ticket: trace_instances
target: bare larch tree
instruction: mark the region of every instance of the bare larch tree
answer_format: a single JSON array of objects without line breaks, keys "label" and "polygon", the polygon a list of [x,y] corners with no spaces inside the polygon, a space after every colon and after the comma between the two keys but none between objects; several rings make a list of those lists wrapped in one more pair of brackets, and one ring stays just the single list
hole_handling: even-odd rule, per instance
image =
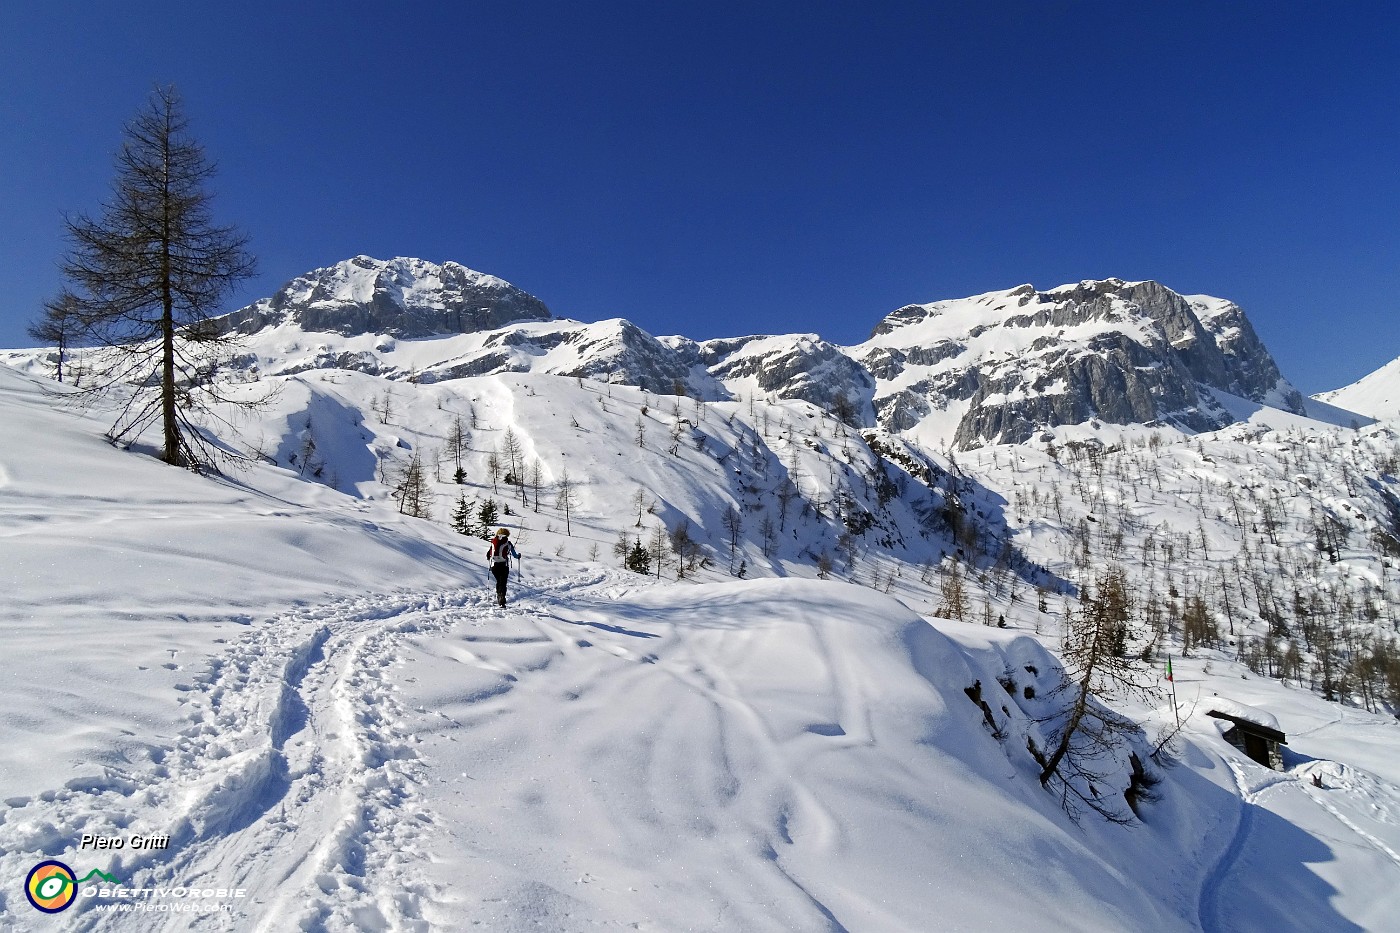
[{"label": "bare larch tree", "polygon": [[109,436],[114,443],[132,443],[151,425],[160,421],[164,461],[197,470],[213,465],[221,454],[200,429],[199,422],[215,413],[215,406],[232,401],[220,394],[214,377],[231,352],[234,335],[214,320],[219,304],[241,280],[253,274],[255,261],[246,250],[247,238],[232,227],[214,225],[207,185],[215,170],[200,144],[191,137],[178,93],[173,86],[156,87],[146,105],[126,127],[110,198],[97,218],[78,213],[64,220],[71,246],[61,266],[70,286],[60,301],[49,302],[44,321],[68,326],[68,336],[92,348],[84,358],[87,396],[125,395]]},{"label": "bare larch tree", "polygon": [[[1055,781],[1063,807],[1074,818],[1086,808],[1115,823],[1130,823],[1134,817],[1122,795],[1107,785],[1119,770],[1119,760],[1131,755],[1132,740],[1143,732],[1136,723],[1105,705],[1103,701],[1118,695],[1134,695],[1145,700],[1153,697],[1153,679],[1142,657],[1152,635],[1135,632],[1131,624],[1133,609],[1125,573],[1114,566],[1097,578],[1093,592],[1085,595],[1082,611],[1071,618],[1062,652],[1067,674],[1057,693],[1068,698],[1064,708],[1055,717],[1050,739],[1053,748],[1047,757],[1036,754],[1042,769],[1039,780],[1048,787]],[[1134,760],[1132,781],[1136,784],[1142,777],[1140,760]]]}]

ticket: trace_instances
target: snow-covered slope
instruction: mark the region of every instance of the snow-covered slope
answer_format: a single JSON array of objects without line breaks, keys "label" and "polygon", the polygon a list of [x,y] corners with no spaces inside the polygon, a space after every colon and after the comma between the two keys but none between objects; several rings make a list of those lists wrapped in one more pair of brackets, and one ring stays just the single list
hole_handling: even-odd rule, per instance
[{"label": "snow-covered slope", "polygon": [[[8,595],[0,757],[0,919],[13,929],[185,930],[195,917],[171,905],[228,905],[198,920],[200,929],[651,929],[908,931],[930,929],[1393,929],[1400,801],[1395,725],[1251,674],[1221,658],[1176,661],[1188,724],[1178,756],[1134,827],[1071,821],[1039,783],[1026,741],[1043,742],[1057,706],[1058,664],[1033,632],[1042,622],[1033,600],[997,598],[1007,630],[931,618],[916,610],[930,593],[908,572],[876,589],[803,578],[798,546],[746,550],[765,579],[741,581],[712,566],[670,583],[606,567],[587,552],[634,522],[627,491],[643,481],[658,501],[640,505],[643,522],[713,515],[736,487],[724,476],[736,460],[750,483],[754,447],[812,491],[831,481],[822,449],[862,462],[865,442],[793,404],[768,411],[769,438],[740,403],[711,403],[686,412],[708,441],[666,450],[654,425],[639,447],[631,430],[641,391],[546,376],[497,376],[419,387],[356,373],[315,372],[291,379],[264,424],[267,457],[299,455],[299,471],[261,463],[232,482],[199,478],[103,443],[100,419],[65,412],[37,381],[1,368],[0,571]],[[476,543],[382,507],[383,487],[363,457],[424,449],[420,427],[476,408],[472,494],[489,491],[474,459],[510,426],[532,457],[584,478],[573,535],[562,532],[559,510],[504,493],[527,560],[506,612],[490,607]],[[1240,757],[1204,714],[1210,693],[1227,691],[1236,702],[1271,709],[1290,736],[1289,772],[1269,772]],[[73,907],[54,918],[34,912],[20,892],[27,872],[46,857],[118,880],[89,880]],[[80,849],[82,835],[165,838],[164,849]],[[397,392],[386,422],[356,417],[357,401]],[[1150,739],[1171,709],[1128,704]],[[822,526],[790,516],[810,548]],[[871,548],[860,564],[879,567],[889,549]],[[166,897],[187,888],[237,894]]]},{"label": "snow-covered slope", "polygon": [[1389,419],[1400,417],[1400,359],[1396,359],[1347,386],[1319,394],[1316,398],[1322,402],[1378,419]]},{"label": "snow-covered slope", "polygon": [[[58,387],[0,366],[0,404],[4,437],[0,452],[0,590],[4,595],[5,672],[0,687],[0,746],[10,750],[0,762],[0,780],[10,794],[35,794],[49,785],[56,770],[71,777],[102,772],[104,764],[146,760],[150,735],[136,741],[125,724],[132,719],[168,737],[178,729],[169,694],[222,641],[232,641],[257,620],[291,605],[356,594],[371,577],[379,588],[443,586],[478,574],[476,566],[464,565],[461,537],[425,525],[405,534],[403,517],[378,503],[351,499],[284,469],[262,468],[252,486],[242,477],[209,481],[109,445],[100,437],[107,424],[68,408]],[[42,716],[23,713],[41,698]]]},{"label": "snow-covered slope", "polygon": [[241,370],[263,376],[287,376],[314,370],[350,370],[423,384],[498,373],[547,373],[640,387],[651,392],[673,393],[678,385],[697,397],[722,398],[728,394],[701,366],[696,350],[685,351],[656,338],[623,319],[611,319],[589,324],[564,320],[517,322],[489,330],[414,340],[373,333],[344,336],[335,333],[308,331],[292,321],[262,328],[242,340]]}]

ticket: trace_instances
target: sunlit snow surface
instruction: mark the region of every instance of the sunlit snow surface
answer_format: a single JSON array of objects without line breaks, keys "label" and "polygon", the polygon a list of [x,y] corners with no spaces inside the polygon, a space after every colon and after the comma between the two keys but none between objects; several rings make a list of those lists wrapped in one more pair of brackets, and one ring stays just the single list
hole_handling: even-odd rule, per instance
[{"label": "sunlit snow surface", "polygon": [[[1400,726],[1222,664],[1177,659],[1177,693],[1190,719],[1179,757],[1138,826],[1073,825],[1039,784],[1024,745],[1037,705],[995,683],[1010,670],[1017,688],[1052,684],[1054,662],[1029,629],[1005,631],[926,618],[873,589],[803,578],[663,585],[582,559],[574,539],[536,527],[508,609],[491,606],[478,545],[372,498],[350,421],[331,443],[344,494],[265,465],[220,481],[196,477],[102,442],[103,421],[60,408],[41,382],[0,367],[0,585],[5,595],[0,722],[0,928],[181,931],[189,916],[108,912],[86,897],[56,918],[35,913],[22,894],[26,872],[45,857],[109,872],[131,886],[230,885],[250,896],[194,926],[206,930],[1250,930],[1400,930]],[[1241,759],[1205,712],[1213,693],[1269,711],[1290,738],[1282,774]],[[625,459],[624,478],[587,490],[592,509],[621,511],[637,477],[627,423],[610,439],[592,411],[564,402],[554,416],[596,432],[578,471]],[[111,854],[76,850],[81,834],[169,833],[168,850]],[[666,466],[668,488],[692,482],[684,510],[711,510],[698,469]],[[999,743],[963,691],[979,680],[1011,739]],[[481,386],[496,412],[512,401],[499,379]],[[1128,710],[1152,722],[1171,718],[1165,706]]]},{"label": "sunlit snow surface", "polygon": [[1388,419],[1400,417],[1400,359],[1396,359],[1349,385],[1320,395],[1323,401],[1379,419]]}]

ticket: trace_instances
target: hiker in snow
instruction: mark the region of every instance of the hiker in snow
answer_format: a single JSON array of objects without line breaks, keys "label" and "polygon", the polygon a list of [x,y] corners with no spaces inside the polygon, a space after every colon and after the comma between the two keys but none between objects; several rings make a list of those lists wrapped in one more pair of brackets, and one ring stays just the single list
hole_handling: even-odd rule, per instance
[{"label": "hiker in snow", "polygon": [[509,560],[512,556],[519,561],[520,555],[509,540],[509,531],[504,528],[499,528],[489,544],[487,555],[491,572],[495,576],[498,605],[504,607],[506,603],[506,589],[509,572]]}]

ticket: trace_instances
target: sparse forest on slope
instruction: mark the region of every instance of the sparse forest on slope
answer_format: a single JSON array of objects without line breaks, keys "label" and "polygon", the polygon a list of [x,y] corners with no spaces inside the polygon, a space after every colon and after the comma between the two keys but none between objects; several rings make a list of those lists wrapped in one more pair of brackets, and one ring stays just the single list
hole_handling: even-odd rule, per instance
[{"label": "sparse forest on slope", "polygon": [[[248,354],[226,375],[252,397],[272,381],[282,390],[275,414],[241,432],[255,454],[354,496],[391,496],[407,514],[448,522],[464,509],[478,520],[488,504],[530,532],[567,526],[555,550],[582,558],[648,552],[651,573],[831,576],[898,593],[944,616],[1060,630],[1095,571],[1121,567],[1154,653],[1204,652],[1375,710],[1400,706],[1399,612],[1400,501],[1394,476],[1400,443],[1391,427],[1341,427],[1308,419],[1308,404],[1285,382],[1236,305],[1204,297],[1184,298],[1154,283],[1091,282],[1040,293],[1029,287],[899,310],[877,327],[870,343],[843,350],[810,335],[706,342],[654,338],[624,321],[588,325],[554,319],[540,301],[500,280],[454,265],[361,257],[296,279],[274,297],[228,318],[247,334]],[[999,438],[1024,443],[955,450]]]}]

